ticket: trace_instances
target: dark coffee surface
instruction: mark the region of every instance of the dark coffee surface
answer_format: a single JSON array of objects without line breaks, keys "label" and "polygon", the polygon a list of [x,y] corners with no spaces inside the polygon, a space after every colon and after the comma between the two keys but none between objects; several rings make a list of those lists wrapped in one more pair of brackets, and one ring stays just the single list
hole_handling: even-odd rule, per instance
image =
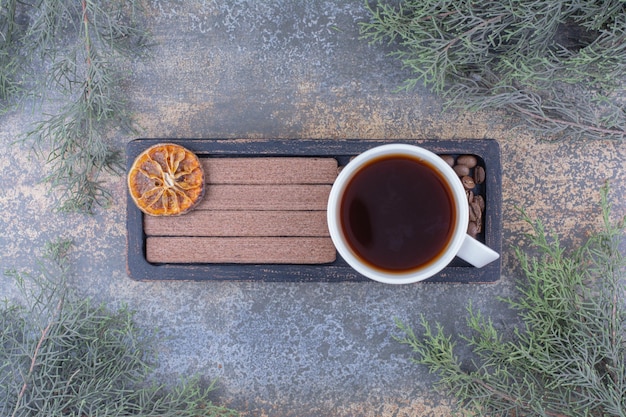
[{"label": "dark coffee surface", "polygon": [[409,157],[392,155],[379,158],[362,167],[354,176],[346,188],[341,207],[341,220],[343,231],[349,244],[362,260],[379,269],[400,272],[407,271],[425,266],[440,255],[447,245],[452,233],[455,219],[451,192],[441,176],[424,162]]}]

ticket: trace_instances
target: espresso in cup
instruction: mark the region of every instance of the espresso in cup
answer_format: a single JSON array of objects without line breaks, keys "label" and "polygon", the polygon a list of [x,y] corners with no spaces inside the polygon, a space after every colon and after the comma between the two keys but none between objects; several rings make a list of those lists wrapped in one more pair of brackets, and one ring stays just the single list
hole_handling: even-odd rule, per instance
[{"label": "espresso in cup", "polygon": [[421,147],[404,144],[389,144],[370,149],[357,156],[341,170],[331,189],[327,210],[327,220],[331,238],[341,257],[355,270],[368,278],[381,282],[393,284],[412,283],[426,279],[441,271],[457,256],[477,267],[481,267],[497,259],[499,254],[468,235],[468,203],[464,188],[454,170],[439,156]]},{"label": "espresso in cup", "polygon": [[341,227],[348,245],[361,261],[368,264],[373,268],[396,273],[407,272],[424,266],[438,258],[447,247],[454,231],[456,213],[452,192],[445,180],[428,162],[403,154],[391,155],[382,156],[367,162],[356,171],[345,187],[341,201],[340,216]]}]

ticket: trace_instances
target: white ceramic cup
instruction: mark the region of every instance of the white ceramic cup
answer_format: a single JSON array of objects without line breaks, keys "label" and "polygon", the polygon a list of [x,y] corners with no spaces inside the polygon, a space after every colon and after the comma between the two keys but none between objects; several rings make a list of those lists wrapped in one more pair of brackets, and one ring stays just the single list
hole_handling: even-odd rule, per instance
[{"label": "white ceramic cup", "polygon": [[[469,220],[467,198],[464,187],[453,169],[439,156],[427,150],[417,146],[404,144],[390,144],[372,148],[357,156],[342,169],[335,181],[330,192],[327,209],[327,218],[330,235],[337,250],[343,259],[354,269],[361,274],[375,281],[392,284],[400,284],[413,283],[429,278],[442,270],[457,256],[474,266],[480,268],[499,258],[499,254],[466,234]],[[456,215],[452,234],[445,247],[434,260],[428,262],[425,266],[416,268],[405,272],[390,271],[374,267],[360,259],[347,242],[341,223],[341,204],[345,189],[355,174],[364,166],[382,157],[403,155],[422,161],[427,165],[436,170],[446,182],[452,193]]]}]

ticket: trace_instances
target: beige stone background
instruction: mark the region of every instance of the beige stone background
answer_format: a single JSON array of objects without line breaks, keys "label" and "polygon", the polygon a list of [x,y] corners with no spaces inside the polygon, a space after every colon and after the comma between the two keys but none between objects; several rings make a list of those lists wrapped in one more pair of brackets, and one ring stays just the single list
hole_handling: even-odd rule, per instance
[{"label": "beige stone background", "polygon": [[[313,138],[341,140],[362,139],[497,139],[502,152],[503,268],[501,280],[489,285],[432,284],[389,287],[375,283],[135,282],[126,275],[125,178],[112,175],[105,178],[116,200],[93,216],[57,214],[55,197],[41,181],[47,170],[43,160],[19,145],[10,145],[42,114],[25,109],[0,117],[0,141],[5,151],[0,168],[0,268],[35,269],[35,258],[47,241],[58,237],[71,238],[76,244],[72,253],[73,283],[80,293],[115,307],[126,303],[137,312],[137,320],[148,328],[160,329],[158,378],[173,383],[196,372],[208,381],[219,377],[215,401],[239,409],[244,416],[449,416],[451,411],[447,397],[433,390],[434,375],[410,362],[410,351],[394,341],[393,317],[417,324],[418,313],[443,322],[451,334],[464,331],[464,308],[469,299],[505,330],[512,317],[495,298],[512,294],[519,275],[512,248],[524,244],[523,233],[528,230],[515,209],[521,207],[559,233],[567,244],[579,243],[600,226],[599,188],[608,181],[615,217],[626,215],[626,141],[574,141],[546,142],[507,114],[443,112],[441,101],[426,90],[394,91],[409,74],[387,53],[392,49],[384,45],[370,45],[359,39],[357,23],[368,17],[361,1],[325,2],[164,1],[146,1],[146,23],[154,38],[153,58],[126,63],[130,75],[123,87],[142,138],[281,138],[294,140]],[[109,140],[122,149],[134,136],[117,134]],[[2,277],[0,294],[14,295],[11,281]]]}]

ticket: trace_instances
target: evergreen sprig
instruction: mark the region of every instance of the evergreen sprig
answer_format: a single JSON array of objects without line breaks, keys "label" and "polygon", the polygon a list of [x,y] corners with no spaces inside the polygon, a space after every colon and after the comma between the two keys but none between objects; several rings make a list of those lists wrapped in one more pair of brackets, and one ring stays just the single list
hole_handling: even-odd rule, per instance
[{"label": "evergreen sprig", "polygon": [[[101,174],[108,171],[119,173],[123,170],[120,152],[109,145],[107,139],[118,131],[127,132],[132,131],[132,121],[119,88],[124,76],[122,69],[125,61],[146,55],[147,33],[140,28],[135,9],[137,3],[118,0],[40,0],[33,3],[24,3],[11,0],[1,5],[0,27],[3,31],[0,43],[0,93],[6,110],[15,99],[23,96],[32,98],[41,103],[44,110],[43,118],[32,126],[24,140],[32,145],[50,169],[44,179],[59,193],[60,210],[91,213],[96,206],[107,204],[111,196],[101,179]],[[51,114],[45,113],[47,107],[56,109]]]},{"label": "evergreen sprig", "polygon": [[19,42],[16,42],[16,32],[18,31],[16,15],[18,0],[3,0],[0,4],[0,114],[4,113],[7,109],[6,103],[23,91],[20,75],[20,68],[22,59],[18,53],[16,46]]},{"label": "evergreen sprig", "polygon": [[155,356],[151,344],[155,339],[135,323],[132,312],[125,307],[115,311],[80,298],[69,289],[67,284],[70,268],[66,255],[71,243],[67,241],[59,241],[49,246],[45,257],[39,262],[40,269],[35,275],[10,270],[27,304],[16,304],[6,300],[0,312],[0,415],[11,417],[57,416],[132,416],[222,417],[238,415],[235,411],[213,404],[209,398],[215,384],[204,388],[198,378],[188,379],[172,389],[150,382],[154,370]]},{"label": "evergreen sprig", "polygon": [[387,42],[396,46],[393,54],[415,75],[406,80],[404,87],[410,89],[422,82],[444,97],[447,106],[475,110],[505,108],[526,120],[529,126],[550,137],[623,138],[626,134],[626,110],[620,98],[624,91],[624,76],[626,69],[626,4],[620,0],[593,1],[581,0],[514,0],[503,2],[487,0],[408,0],[395,5],[380,1],[370,8],[371,20],[360,24],[362,36],[373,43]]},{"label": "evergreen sprig", "polygon": [[[610,221],[610,207],[607,201],[608,188],[603,188],[601,201],[604,230],[594,235],[577,250],[569,251],[564,248],[555,234],[548,235],[540,221],[533,221],[522,211],[523,216],[534,230],[529,236],[536,255],[530,255],[518,248],[517,255],[525,278],[517,286],[518,296],[505,299],[506,304],[516,312],[519,319],[517,327],[504,330],[469,304],[467,322],[471,333],[452,338],[438,322],[433,326],[423,315],[420,320],[421,334],[415,333],[411,327],[399,321],[396,325],[404,333],[396,340],[411,347],[415,354],[414,361],[427,366],[440,377],[439,386],[453,394],[460,406],[482,415],[574,417],[587,416],[626,416],[626,282],[626,259],[619,246],[624,244],[625,218],[615,224]],[[460,342],[473,351],[473,359],[462,359],[455,353]]]}]

